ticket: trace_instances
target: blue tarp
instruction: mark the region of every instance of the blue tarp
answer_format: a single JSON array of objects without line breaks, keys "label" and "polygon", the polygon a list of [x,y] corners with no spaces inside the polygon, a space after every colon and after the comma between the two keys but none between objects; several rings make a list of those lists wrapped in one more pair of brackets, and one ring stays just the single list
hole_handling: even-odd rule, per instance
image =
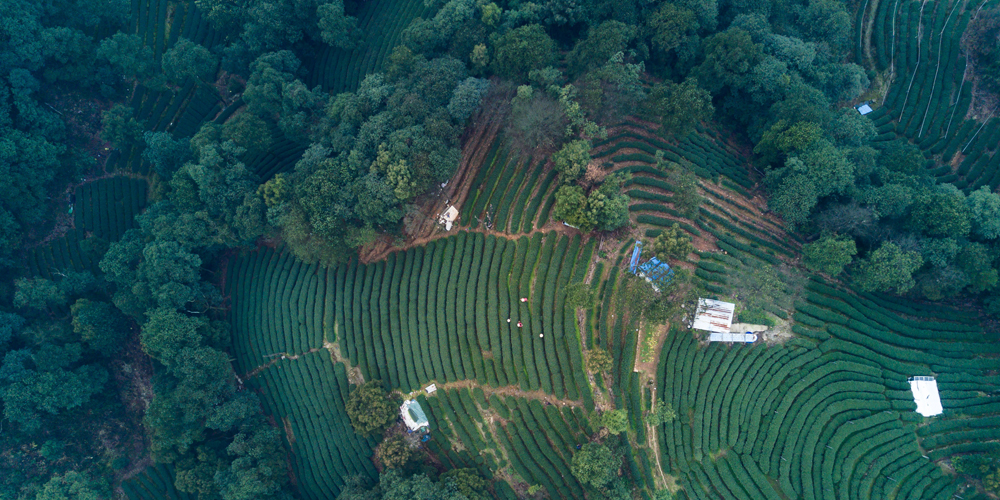
[{"label": "blue tarp", "polygon": [[630,272],[635,275],[642,248],[642,244],[640,240],[636,240],[630,262]]},{"label": "blue tarp", "polygon": [[661,261],[655,257],[638,266],[638,273],[651,281],[655,284],[668,284],[672,279],[674,272],[666,262]]}]

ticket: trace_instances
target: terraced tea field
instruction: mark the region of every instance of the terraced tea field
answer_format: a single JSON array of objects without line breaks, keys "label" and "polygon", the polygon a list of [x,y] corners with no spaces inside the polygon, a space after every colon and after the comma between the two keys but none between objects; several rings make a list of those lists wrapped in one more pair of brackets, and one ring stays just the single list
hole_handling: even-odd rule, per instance
[{"label": "terraced tea field", "polygon": [[996,154],[1000,138],[1000,119],[996,109],[981,104],[974,110],[968,62],[959,45],[967,24],[984,8],[996,5],[995,1],[964,2],[960,1],[927,2],[881,1],[862,11],[872,25],[863,39],[870,45],[870,63],[876,70],[890,70],[894,80],[884,99],[869,116],[878,128],[877,144],[900,136],[916,143],[927,157],[926,169],[941,182],[949,182],[968,192],[985,185],[995,190],[1000,185],[1000,155]]},{"label": "terraced tea field", "polygon": [[[346,397],[348,371],[355,369],[366,380],[378,379],[407,393],[435,382],[443,386],[472,384],[494,394],[502,389],[521,394],[540,392],[591,410],[594,404],[582,369],[582,354],[573,312],[563,306],[562,287],[583,278],[595,243],[582,244],[581,239],[541,233],[513,240],[464,232],[368,265],[350,264],[331,269],[303,265],[286,252],[265,249],[242,256],[231,264],[228,288],[234,307],[232,315],[238,368],[245,374],[266,366],[246,381],[264,392],[269,408],[292,428],[300,474],[317,480],[315,487],[305,488],[317,497],[340,488],[339,477],[312,469],[320,461],[341,455],[343,464],[369,464],[372,443],[355,438],[346,423],[342,399],[333,400],[325,410],[315,408],[313,397],[331,391]],[[523,438],[518,427],[508,428],[509,436],[489,436],[455,416],[443,394],[453,394],[462,416],[489,411],[531,415],[523,398],[482,399],[474,412],[466,389],[442,392],[430,399],[431,417],[451,424],[467,450],[494,450],[482,463],[458,453],[452,461],[495,469],[510,460],[513,467],[530,471],[549,467],[535,463],[511,445]],[[562,450],[549,459],[562,479],[552,491],[561,491],[565,481],[575,484],[568,470],[569,452]],[[560,431],[560,440],[577,443],[581,415],[573,414],[570,425],[578,434]],[[530,425],[520,418],[504,417],[518,425]],[[434,442],[448,456],[448,444]],[[340,415],[330,422],[331,413]]]},{"label": "terraced tea field", "polygon": [[[269,412],[284,426],[300,491],[308,498],[327,498],[341,490],[345,474],[377,477],[370,458],[377,440],[356,437],[347,420],[343,404],[351,384],[374,379],[406,395],[436,382],[438,392],[418,395],[434,430],[426,448],[446,467],[472,467],[495,480],[491,492],[496,498],[514,498],[529,485],[540,485],[550,497],[582,498],[584,488],[569,471],[574,448],[595,436],[588,414],[608,404],[627,409],[633,433],[607,438],[625,450],[622,472],[644,497],[676,480],[676,499],[802,498],[947,498],[967,491],[939,463],[956,454],[1000,448],[997,343],[969,313],[864,294],[811,277],[788,310],[774,304],[766,307],[789,331],[783,342],[751,346],[705,345],[697,333],[672,324],[657,358],[656,373],[635,371],[642,318],[615,297],[631,279],[622,263],[632,240],[603,242],[560,229],[548,216],[554,195],[554,172],[543,162],[514,155],[489,133],[471,136],[475,169],[460,174],[460,230],[453,235],[436,228],[424,241],[363,264],[355,261],[333,268],[305,265],[281,247],[245,252],[230,262],[227,281],[237,367],[248,385],[262,391]],[[753,186],[745,158],[719,135],[705,130],[679,141],[666,141],[639,121],[611,127],[609,137],[591,153],[608,171],[628,171],[636,236],[652,237],[675,221],[696,240],[694,279],[709,294],[730,297],[739,273],[749,268],[793,264],[802,245],[746,195]],[[697,221],[687,219],[673,207],[669,177],[655,166],[658,149],[669,160],[690,162],[700,176],[702,203]],[[946,413],[927,420],[915,412],[907,376],[936,375]],[[580,316],[564,305],[566,285],[588,281],[598,293],[594,307]],[[607,382],[589,378],[582,364],[587,349],[607,348],[615,362]],[[645,425],[645,414],[656,399],[670,403],[680,418],[656,427]]]}]

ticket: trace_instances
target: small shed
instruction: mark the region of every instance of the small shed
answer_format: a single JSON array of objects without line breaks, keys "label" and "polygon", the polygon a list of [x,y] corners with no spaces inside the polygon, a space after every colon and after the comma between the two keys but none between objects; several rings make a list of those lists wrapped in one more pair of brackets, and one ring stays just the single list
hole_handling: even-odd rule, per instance
[{"label": "small shed", "polygon": [[755,333],[749,332],[744,333],[709,333],[709,342],[728,342],[753,343],[759,338]]},{"label": "small shed", "polygon": [[429,427],[429,422],[419,403],[415,400],[410,399],[404,402],[400,408],[400,413],[403,420],[408,429],[412,431],[416,431],[424,427]]},{"label": "small shed", "polygon": [[439,217],[438,222],[443,225],[444,225],[446,230],[450,231],[458,217],[459,213],[458,209],[454,205],[450,205]]},{"label": "small shed", "polygon": [[694,321],[692,325],[693,329],[705,330],[714,333],[730,333],[733,318],[735,309],[735,304],[720,301],[712,299],[699,298]]},{"label": "small shed", "polygon": [[858,112],[862,115],[866,115],[872,112],[873,110],[870,105],[869,102],[864,102],[855,107]]},{"label": "small shed", "polygon": [[934,377],[920,376],[915,376],[908,379],[914,399],[917,407],[916,411],[925,417],[934,416],[943,413],[943,410],[936,381]]}]

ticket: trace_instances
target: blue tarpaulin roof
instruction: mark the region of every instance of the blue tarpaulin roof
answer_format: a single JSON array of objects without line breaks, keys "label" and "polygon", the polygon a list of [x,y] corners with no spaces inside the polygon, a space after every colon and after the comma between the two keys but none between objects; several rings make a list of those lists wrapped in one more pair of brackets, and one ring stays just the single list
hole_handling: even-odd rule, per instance
[{"label": "blue tarpaulin roof", "polygon": [[638,272],[648,279],[656,283],[668,283],[673,275],[673,271],[667,263],[654,257],[646,262],[638,266]]},{"label": "blue tarpaulin roof", "polygon": [[642,244],[640,240],[636,240],[630,262],[630,272],[634,274],[636,273],[636,271],[642,248]]}]

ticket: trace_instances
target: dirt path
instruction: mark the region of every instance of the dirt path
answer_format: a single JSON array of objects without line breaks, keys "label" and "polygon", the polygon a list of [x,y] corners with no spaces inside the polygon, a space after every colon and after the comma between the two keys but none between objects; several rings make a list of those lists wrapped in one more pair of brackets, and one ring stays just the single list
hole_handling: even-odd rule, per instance
[{"label": "dirt path", "polygon": [[238,377],[241,383],[254,377],[281,360],[295,360],[306,355],[307,354],[323,350],[323,348],[313,348],[299,354],[290,354],[286,352],[278,352],[267,356],[273,358],[268,362],[254,369],[247,373],[242,377]]},{"label": "dirt path", "polygon": [[[474,380],[463,380],[445,383],[436,383],[432,380],[421,383],[422,388],[434,382],[438,390],[459,389],[467,389],[472,390],[476,388],[482,389],[487,396],[492,394],[538,400],[548,404],[559,406],[578,407],[583,408],[582,401],[561,399],[540,390],[530,391],[521,390],[518,386],[511,385],[499,387],[493,387],[481,384]],[[353,373],[356,369],[350,365],[349,361],[340,357],[336,344],[325,342],[323,347],[310,349],[302,353],[296,354],[290,354],[286,352],[280,352],[269,355],[272,359],[268,362],[252,370],[239,378],[241,383],[254,377],[282,360],[296,360],[308,354],[325,350],[329,352],[334,362],[344,362],[349,374]],[[364,379],[359,380],[351,380],[351,383],[363,383]],[[423,390],[417,390],[410,394],[421,392]]]},{"label": "dirt path", "polygon": [[[469,196],[474,178],[482,167],[506,119],[506,111],[502,109],[512,96],[499,93],[487,97],[488,103],[483,106],[461,139],[461,159],[454,175],[438,193],[422,197],[414,204],[418,207],[415,216],[421,218],[416,227],[411,227],[403,248],[409,248],[425,243],[443,231],[437,224],[438,215],[445,211],[449,205],[462,206]],[[390,253],[401,249],[389,238],[381,238],[368,248],[363,249],[360,255],[360,262],[367,263],[381,260]]]},{"label": "dirt path", "polygon": [[[571,236],[583,233],[556,221],[550,221],[541,227],[537,227],[530,232],[514,233],[485,229],[481,226],[476,228],[465,226],[455,226],[452,231],[439,230],[429,235],[411,239],[401,246],[387,246],[375,251],[365,253],[360,259],[361,263],[366,264],[383,260],[390,254],[394,252],[402,252],[417,247],[423,246],[432,241],[454,235],[459,231],[492,235],[510,240],[520,239],[523,235],[529,237],[537,233],[555,232],[564,235]],[[585,240],[590,236],[584,235]]]},{"label": "dirt path", "polygon": [[[457,389],[467,389],[472,390],[476,388],[482,389],[487,396],[494,394],[505,396],[536,400],[556,406],[583,407],[582,401],[566,400],[557,398],[540,390],[530,391],[523,391],[517,386],[510,385],[499,387],[492,387],[487,385],[483,385],[474,380],[461,380],[442,384],[436,384],[438,390]],[[432,382],[427,382],[423,386]]]}]

